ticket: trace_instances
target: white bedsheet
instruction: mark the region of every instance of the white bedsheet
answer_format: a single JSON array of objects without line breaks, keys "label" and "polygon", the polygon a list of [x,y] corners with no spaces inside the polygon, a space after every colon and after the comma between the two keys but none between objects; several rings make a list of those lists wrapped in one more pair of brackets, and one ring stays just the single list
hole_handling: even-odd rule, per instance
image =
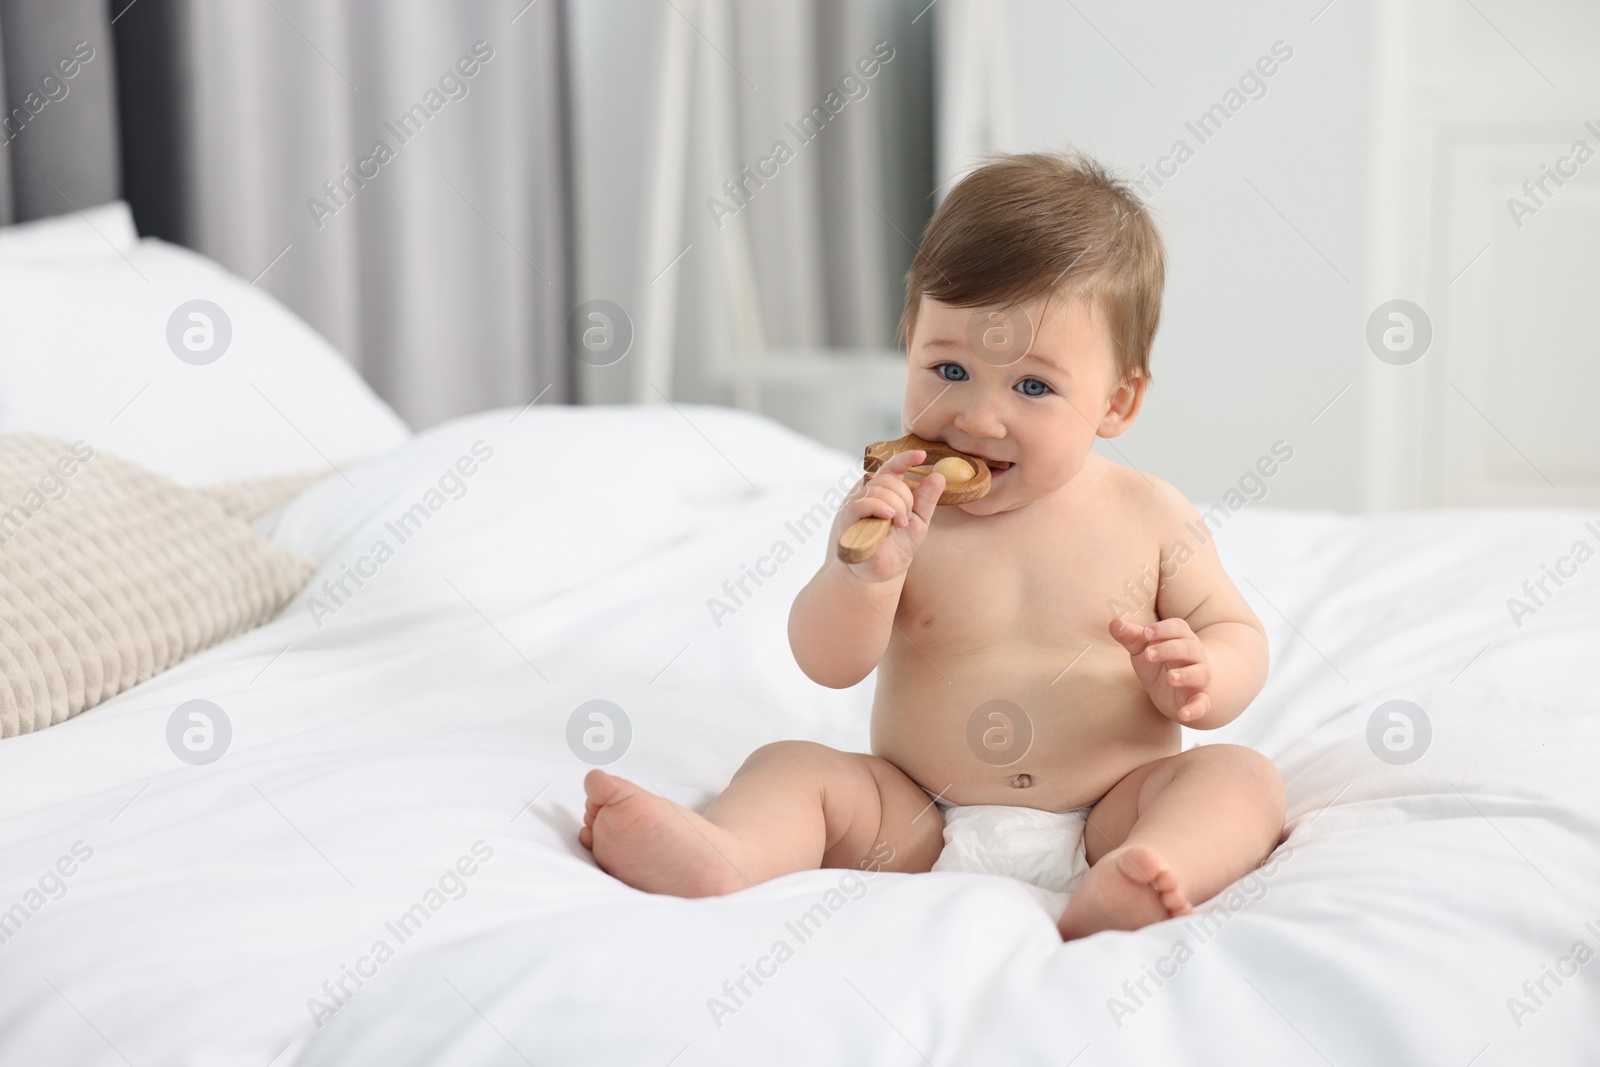
[{"label": "white bedsheet", "polygon": [[[1504,602],[1577,540],[1600,541],[1576,511],[1440,512],[1368,520],[1248,507],[1220,526],[1223,560],[1268,627],[1274,656],[1268,689],[1238,722],[1205,738],[1258,745],[1285,773],[1292,833],[1277,860],[1202,929],[1178,922],[1061,945],[1048,899],[1016,882],[979,875],[798,874],[720,900],[688,901],[637,894],[598,871],[576,841],[585,765],[567,749],[566,719],[584,701],[607,698],[627,710],[633,742],[613,769],[696,805],[718,790],[752,747],[789,736],[863,749],[873,678],[846,692],[816,687],[794,665],[784,636],[788,605],[829,548],[794,525],[855,463],[762,419],[709,407],[496,411],[448,424],[308,490],[270,523],[276,541],[323,561],[313,585],[270,624],[199,656],[70,722],[0,744],[0,910],[21,903],[26,917],[0,946],[0,1064],[148,1065],[767,1064],[1567,1064],[1600,1062],[1600,961],[1575,962],[1576,943],[1600,952],[1600,699],[1592,677],[1600,635],[1599,562],[1588,561],[1519,629]],[[203,697],[225,709],[234,733],[225,757],[207,766],[182,764],[166,746],[167,720],[179,703]],[[1390,698],[1416,701],[1432,721],[1431,747],[1408,767],[1379,761],[1364,739],[1373,709]],[[480,440],[494,452],[403,544],[388,527]],[[784,542],[793,553],[732,613],[715,620],[706,603]],[[357,567],[374,576],[337,604],[320,586]],[[426,920],[403,942],[389,926],[419,902]],[[44,873],[77,848],[62,894]],[[395,551],[380,565],[360,562],[380,539]]]}]

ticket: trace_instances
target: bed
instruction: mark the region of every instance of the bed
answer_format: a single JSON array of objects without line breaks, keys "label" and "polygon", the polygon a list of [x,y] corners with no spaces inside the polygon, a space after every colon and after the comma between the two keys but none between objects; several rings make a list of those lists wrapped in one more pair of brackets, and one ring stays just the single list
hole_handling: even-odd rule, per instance
[{"label": "bed", "polygon": [[[758,416],[713,407],[577,408],[541,405],[483,413],[438,427],[325,477],[255,523],[276,542],[319,562],[311,582],[276,618],[56,727],[0,742],[0,909],[16,900],[61,856],[78,855],[77,874],[0,947],[0,1064],[284,1064],[1213,1063],[1559,1064],[1593,1062],[1600,1045],[1600,984],[1579,945],[1600,946],[1599,713],[1588,671],[1600,626],[1593,573],[1581,572],[1518,628],[1505,605],[1529,576],[1591,529],[1576,511],[1464,511],[1362,518],[1246,507],[1218,524],[1219,551],[1270,631],[1274,667],[1266,689],[1240,721],[1199,740],[1252,743],[1276,760],[1288,785],[1289,835],[1270,863],[1193,919],[1061,945],[1050,895],[990,876],[802,873],[714,901],[648,897],[605,876],[576,842],[583,773],[598,762],[692,805],[705,802],[757,744],[793,736],[861,750],[874,679],[838,692],[808,682],[785,645],[786,610],[827,549],[802,521],[856,463]],[[225,709],[233,735],[224,757],[201,766],[175,760],[165,732],[175,706],[199,698]],[[1375,712],[1406,700],[1418,759],[1368,741]],[[395,526],[469,455],[476,469],[422,524]],[[572,739],[599,706],[616,732],[602,752]],[[730,613],[726,586],[769,556]],[[394,551],[381,565],[360,562],[386,540]]]},{"label": "bed", "polygon": [[[138,236],[113,193],[114,153],[58,191],[84,210],[0,231],[0,428],[82,438],[188,486],[275,485],[283,501],[253,521],[258,533],[317,564],[311,580],[277,616],[59,724],[0,743],[0,1065],[291,1065],[700,1064],[1600,1064],[1600,700],[1589,674],[1600,638],[1600,518],[1571,510],[1448,511],[1371,517],[1209,505],[1223,559],[1268,629],[1274,661],[1266,690],[1235,724],[1185,741],[1250,743],[1274,758],[1288,786],[1289,832],[1269,863],[1187,919],[1062,945],[1053,924],[1063,900],[1013,881],[979,875],[804,872],[714,901],[648,897],[604,875],[577,842],[584,772],[600,764],[694,806],[706,802],[758,744],[790,737],[864,749],[874,678],[840,692],[807,681],[789,655],[784,624],[791,600],[823,558],[830,493],[855,481],[859,462],[749,413],[694,405],[570,408],[543,403],[473,415],[413,436],[324,341],[262,293],[191,253]],[[159,340],[179,304],[198,297],[227,309],[236,346],[200,377]],[[81,85],[62,138],[19,138],[12,151],[87,153],[112,96]],[[170,726],[196,700],[228,726],[207,761],[185,759]],[[12,188],[27,217],[52,214],[40,164],[13,155]],[[107,35],[100,6],[30,8],[73,13]]]}]

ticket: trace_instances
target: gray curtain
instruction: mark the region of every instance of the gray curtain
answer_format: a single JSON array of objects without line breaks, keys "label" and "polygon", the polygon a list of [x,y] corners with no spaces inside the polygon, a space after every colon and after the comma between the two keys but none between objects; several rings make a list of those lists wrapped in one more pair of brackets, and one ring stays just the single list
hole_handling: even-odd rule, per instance
[{"label": "gray curtain", "polygon": [[[732,162],[741,168],[767,157],[776,141],[785,142],[795,153],[764,186],[746,183],[748,206],[739,212],[747,217],[766,342],[775,347],[891,347],[903,295],[902,280],[932,209],[931,18],[911,22],[927,0],[796,0],[780,6],[760,0],[736,0],[733,13],[735,50],[729,56],[760,88],[732,78],[736,120]],[[738,206],[719,184],[702,183],[690,211],[696,219],[711,219],[708,199]]]},{"label": "gray curtain", "polygon": [[[913,20],[927,0],[796,0],[779,6],[760,0],[729,0],[725,58],[701,49],[699,72],[708,94],[721,90],[730,102],[731,131],[718,131],[708,121],[691,123],[690,142],[708,147],[690,152],[687,238],[729,247],[744,227],[748,263],[739,255],[683,261],[684,313],[678,333],[675,386],[689,398],[733,399],[701,354],[752,344],[775,351],[892,348],[904,291],[903,278],[933,207],[932,18]],[[757,303],[759,328],[754,338],[718,324],[727,294],[745,288],[732,274],[747,265]],[[752,180],[780,142],[794,153],[789,161],[764,166],[777,174],[761,185]],[[719,27],[708,17],[705,34],[715,40]]]},{"label": "gray curtain", "polygon": [[[922,0],[589,0],[575,9],[585,296],[614,302],[631,321],[635,340],[628,360],[583,367],[584,396],[595,401],[679,399],[740,405],[784,417],[773,405],[780,383],[801,380],[814,391],[836,392],[837,379],[858,381],[850,353],[891,354],[906,272],[933,206],[933,18]],[[774,149],[781,141],[788,156],[774,162]]]},{"label": "gray curtain", "polygon": [[520,0],[272,0],[138,0],[122,10],[115,27],[129,73],[122,86],[126,184],[141,230],[186,243],[272,292],[329,338],[397,410],[417,429],[489,406],[572,400],[572,359],[564,339],[573,271],[564,1]]},{"label": "gray curtain", "polygon": [[0,0],[0,199],[0,225],[64,213],[117,199],[119,166],[114,92],[116,64],[111,43],[111,30],[105,0]]}]

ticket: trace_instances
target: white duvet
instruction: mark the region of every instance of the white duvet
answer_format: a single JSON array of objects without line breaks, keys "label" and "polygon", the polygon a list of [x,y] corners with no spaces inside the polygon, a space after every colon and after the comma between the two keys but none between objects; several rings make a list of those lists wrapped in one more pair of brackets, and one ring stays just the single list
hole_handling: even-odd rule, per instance
[{"label": "white duvet", "polygon": [[[1062,945],[1046,895],[990,876],[802,873],[715,901],[648,897],[603,875],[576,841],[588,747],[607,742],[606,721],[572,714],[588,701],[612,701],[612,769],[695,805],[718,791],[751,748],[782,737],[864,748],[873,678],[847,692],[818,688],[795,667],[784,636],[788,605],[829,549],[805,517],[856,476],[854,458],[816,446],[766,420],[710,407],[497,411],[448,424],[308,490],[262,528],[322,564],[311,585],[274,622],[197,657],[70,722],[0,744],[0,1065],[130,1065],[801,1064],[1600,1064],[1600,596],[1600,563],[1573,555],[1574,542],[1600,543],[1576,511],[1451,511],[1366,519],[1247,506],[1219,526],[1223,560],[1269,629],[1274,660],[1268,688],[1238,722],[1203,739],[1252,743],[1276,760],[1287,783],[1291,834],[1271,863],[1189,920]],[[181,762],[166,740],[175,708],[198,698],[221,707],[232,730],[225,755],[208,765]],[[1565,555],[1570,576],[1517,621],[1506,602]],[[1390,700],[1413,702],[1406,718],[1368,721]],[[1426,751],[1409,765],[1378,758],[1409,743]]]}]

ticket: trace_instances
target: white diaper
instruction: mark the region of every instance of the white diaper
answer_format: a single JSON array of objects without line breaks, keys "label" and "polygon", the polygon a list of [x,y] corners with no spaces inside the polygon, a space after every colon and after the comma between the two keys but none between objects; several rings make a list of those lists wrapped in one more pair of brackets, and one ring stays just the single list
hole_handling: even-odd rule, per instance
[{"label": "white diaper", "polygon": [[936,872],[988,873],[1011,877],[1049,891],[1070,894],[1089,868],[1085,858],[1084,833],[1090,807],[1056,813],[1029,807],[995,805],[941,806],[944,817],[944,847],[931,869]]}]

